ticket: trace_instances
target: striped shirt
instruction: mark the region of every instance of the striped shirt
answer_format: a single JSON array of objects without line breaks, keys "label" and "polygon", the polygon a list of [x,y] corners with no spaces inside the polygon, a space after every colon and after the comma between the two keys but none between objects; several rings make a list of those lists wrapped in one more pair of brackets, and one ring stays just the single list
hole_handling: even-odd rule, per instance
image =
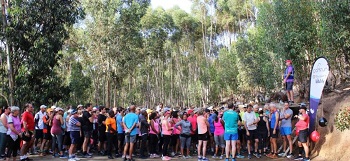
[{"label": "striped shirt", "polygon": [[74,118],[74,116],[71,116],[69,120],[69,130],[72,131],[80,131],[80,127],[76,125],[79,121],[78,120],[77,118]]}]

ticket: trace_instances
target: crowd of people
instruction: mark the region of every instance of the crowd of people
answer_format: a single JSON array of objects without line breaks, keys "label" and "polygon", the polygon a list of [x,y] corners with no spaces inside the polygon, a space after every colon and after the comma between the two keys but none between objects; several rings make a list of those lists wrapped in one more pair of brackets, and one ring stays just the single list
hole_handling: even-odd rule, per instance
[{"label": "crowd of people", "polygon": [[[181,157],[188,160],[194,155],[198,155],[198,161],[207,161],[209,153],[212,158],[230,160],[234,161],[238,158],[260,158],[264,156],[272,159],[284,156],[298,160],[309,161],[308,138],[308,116],[305,104],[300,105],[299,115],[293,116],[293,112],[289,107],[289,103],[285,103],[283,108],[277,108],[273,102],[264,106],[249,104],[239,108],[232,102],[220,107],[198,108],[190,107],[181,109],[165,107],[160,103],[154,110],[131,105],[126,108],[119,107],[109,109],[103,106],[94,107],[90,104],[82,105],[75,107],[70,106],[65,109],[56,106],[48,107],[42,104],[39,111],[34,113],[33,105],[29,103],[25,105],[23,113],[17,106],[5,107],[2,111],[0,125],[0,156],[8,160],[15,160],[19,152],[21,161],[28,161],[33,160],[28,158],[27,153],[34,153],[38,152],[40,156],[50,155],[61,158],[66,158],[70,161],[80,160],[75,155],[79,153],[81,157],[90,158],[94,155],[101,155],[112,159],[120,157],[125,160],[132,161],[137,154],[139,158],[159,158],[170,161],[172,157]],[[292,127],[292,117],[299,119],[295,126],[299,132],[298,139],[298,155],[293,156]],[[278,137],[283,139],[283,152],[278,154],[277,143]]]}]

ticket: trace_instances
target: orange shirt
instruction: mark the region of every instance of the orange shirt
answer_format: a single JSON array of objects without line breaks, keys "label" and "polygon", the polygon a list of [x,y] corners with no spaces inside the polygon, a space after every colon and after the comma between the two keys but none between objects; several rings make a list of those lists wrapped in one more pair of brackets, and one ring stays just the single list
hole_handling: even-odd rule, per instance
[{"label": "orange shirt", "polygon": [[[115,130],[115,132],[117,128],[116,125],[116,120],[113,118],[108,117],[105,121],[106,127],[106,132],[110,131],[109,130],[108,124],[109,125],[111,125],[111,128]],[[110,133],[113,133],[111,130]]]}]

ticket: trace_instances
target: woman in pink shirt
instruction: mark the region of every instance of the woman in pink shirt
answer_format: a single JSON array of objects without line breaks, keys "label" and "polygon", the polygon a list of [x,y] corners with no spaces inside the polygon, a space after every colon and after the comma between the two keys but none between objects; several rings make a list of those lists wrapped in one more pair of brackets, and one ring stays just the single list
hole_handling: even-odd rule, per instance
[{"label": "woman in pink shirt", "polygon": [[[179,122],[180,120],[179,116],[178,115],[178,111],[173,111],[172,114],[171,124],[173,128],[174,129],[172,134],[171,145],[173,149],[173,151],[171,155],[172,156],[174,156],[178,154],[178,152],[180,144],[180,138],[179,138],[181,130],[181,126],[180,128],[179,126],[180,130],[176,128],[175,129],[175,124]],[[179,157],[181,157],[180,155]]]},{"label": "woman in pink shirt", "polygon": [[304,159],[302,158],[302,154],[303,148],[305,152],[305,156],[304,160],[310,160],[309,157],[308,137],[310,135],[308,134],[309,128],[308,130],[309,122],[309,117],[307,113],[306,114],[306,109],[307,109],[305,104],[301,104],[299,111],[300,113],[301,114],[294,116],[300,120],[295,125],[297,129],[298,130],[299,130],[298,142],[299,152],[299,157],[298,155],[297,159]]},{"label": "woman in pink shirt", "polygon": [[220,112],[217,117],[216,113],[214,117],[215,119],[213,123],[215,128],[214,133],[214,138],[216,146],[215,153],[213,157],[214,158],[216,158],[218,155],[219,145],[221,149],[221,154],[220,159],[223,159],[223,157],[225,150],[224,132],[224,123],[222,119],[221,118],[223,114],[224,113]]},{"label": "woman in pink shirt", "polygon": [[150,130],[149,135],[150,139],[149,146],[150,158],[158,158],[159,156],[158,154],[157,156],[156,148],[158,144],[158,137],[160,133],[159,125],[158,116],[157,112],[152,112],[154,113],[151,113],[149,118],[150,120]]},{"label": "woman in pink shirt", "polygon": [[172,158],[168,157],[167,153],[169,144],[171,139],[171,136],[173,129],[169,120],[170,116],[170,111],[167,111],[164,115],[164,119],[163,117],[161,124],[162,122],[162,126],[163,142],[164,142],[163,147],[163,153],[162,160],[169,160]]},{"label": "woman in pink shirt", "polygon": [[209,124],[207,119],[205,115],[204,117],[204,112],[203,110],[199,110],[197,119],[198,129],[198,148],[197,146],[198,154],[198,160],[207,161],[209,160],[206,157],[206,151],[207,143],[210,137],[209,136]]}]

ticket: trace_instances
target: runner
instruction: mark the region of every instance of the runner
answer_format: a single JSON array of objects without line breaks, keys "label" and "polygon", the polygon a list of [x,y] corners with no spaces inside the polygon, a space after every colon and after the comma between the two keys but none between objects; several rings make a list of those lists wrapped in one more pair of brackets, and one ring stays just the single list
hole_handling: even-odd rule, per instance
[{"label": "runner", "polygon": [[253,106],[249,104],[247,109],[247,113],[246,111],[243,118],[245,129],[246,129],[247,141],[248,155],[248,159],[251,159],[252,157],[251,151],[252,143],[253,141],[254,143],[254,156],[257,156],[255,157],[260,158],[258,154],[257,155],[258,149],[258,144],[259,142],[256,129],[257,129],[257,123],[259,122],[258,118],[255,113],[255,112],[252,111]]},{"label": "runner", "polygon": [[105,155],[106,147],[106,142],[107,138],[106,133],[106,126],[105,122],[107,118],[106,115],[106,108],[104,106],[100,106],[99,109],[100,112],[98,116],[98,127],[99,131],[98,136],[99,143],[98,144],[98,153],[101,155]]},{"label": "runner", "polygon": [[159,141],[158,137],[160,133],[159,124],[158,119],[157,112],[152,112],[150,116],[150,127],[149,138],[150,136],[149,146],[150,158],[156,158],[161,157],[157,154],[156,150],[157,144],[158,146],[158,141]]},{"label": "runner", "polygon": [[272,103],[270,105],[271,118],[270,131],[271,132],[270,135],[271,149],[271,153],[266,156],[273,159],[278,158],[277,153],[277,141],[279,130],[278,131],[279,117],[279,113],[276,108],[276,105]]},{"label": "runner", "polygon": [[117,113],[118,113],[116,117],[117,123],[117,127],[118,135],[117,133],[118,141],[118,155],[122,155],[123,154],[124,146],[123,148],[124,144],[125,137],[124,133],[123,122],[122,122],[124,115],[124,109],[122,107],[118,107],[117,109]]},{"label": "runner", "polygon": [[286,67],[283,78],[283,83],[285,83],[285,90],[287,91],[288,101],[290,103],[294,103],[293,85],[294,81],[294,72],[295,74],[294,67],[292,65],[292,61],[290,60],[286,60],[285,62],[287,67]]},{"label": "runner", "polygon": [[129,113],[126,115],[125,116],[123,120],[123,124],[125,131],[125,142],[124,153],[123,155],[124,161],[128,160],[129,161],[134,161],[134,159],[132,157],[133,152],[134,148],[134,145],[136,141],[137,130],[136,126],[137,126],[139,120],[138,115],[135,114],[136,107],[135,105],[131,105],[129,108]]},{"label": "runner", "polygon": [[147,122],[148,118],[148,116],[146,110],[142,110],[141,112],[140,119],[140,127],[141,139],[140,156],[141,159],[145,159],[149,157],[147,153],[146,155],[147,148],[146,146],[148,137],[149,127],[149,123]]},{"label": "runner", "polygon": [[5,158],[5,151],[7,143],[7,139],[8,123],[8,118],[11,111],[10,107],[8,106],[7,106],[3,108],[4,112],[1,114],[0,129],[0,158]]},{"label": "runner", "polygon": [[[280,131],[283,141],[283,153],[278,154],[278,156],[288,155],[287,156],[287,158],[291,158],[293,155],[293,144],[291,136],[292,132],[292,121],[291,119],[293,115],[293,111],[289,108],[289,103],[284,103],[284,109],[281,114],[281,126]],[[289,154],[285,154],[286,152],[287,146],[287,142],[288,140],[289,148]]]},{"label": "runner", "polygon": [[[297,160],[310,161],[309,154],[308,140],[309,132],[308,125],[309,127],[309,117],[307,113],[306,112],[307,109],[305,104],[301,104],[300,108],[299,110],[300,114],[295,116],[295,118],[297,118],[300,120],[296,123],[295,127],[296,125],[297,130],[299,130],[298,141],[299,156],[294,159]],[[305,154],[305,158],[303,160],[302,153],[304,149]]]},{"label": "runner", "polygon": [[30,147],[32,147],[34,140],[33,133],[35,129],[35,124],[33,114],[34,109],[32,105],[33,104],[28,103],[26,104],[25,105],[25,111],[22,116],[22,132],[23,130],[22,136],[23,144],[22,144],[20,160],[23,161],[32,161],[32,159],[29,159],[26,155]]},{"label": "runner", "polygon": [[62,148],[64,147],[62,146],[63,140],[63,131],[61,127],[63,124],[63,113],[64,113],[62,108],[58,107],[55,110],[54,116],[51,123],[52,127],[51,129],[52,141],[52,146],[51,148],[53,152],[53,154],[54,158],[56,153],[55,151],[55,147],[58,147],[59,156],[61,159],[66,158],[67,158],[64,154]]},{"label": "runner", "polygon": [[71,113],[72,116],[69,119],[69,120],[68,124],[70,133],[71,143],[69,151],[69,157],[68,161],[76,161],[77,159],[75,155],[76,150],[76,146],[79,142],[80,137],[81,123],[77,120],[79,120],[79,115],[77,110],[75,108]]},{"label": "runner", "polygon": [[93,156],[87,152],[88,150],[88,146],[90,142],[90,138],[92,137],[93,125],[94,120],[95,116],[93,116],[97,113],[92,113],[92,108],[93,108],[91,104],[89,102],[86,106],[86,110],[84,112],[83,110],[82,123],[82,130],[84,138],[83,147],[82,145],[83,151],[83,157],[86,158],[90,158]]},{"label": "runner", "polygon": [[40,106],[40,111],[35,114],[35,145],[34,145],[36,148],[39,141],[42,143],[43,141],[43,127],[44,129],[43,117],[46,116],[46,110],[47,106],[43,105]]},{"label": "runner", "polygon": [[223,115],[223,119],[225,127],[224,138],[226,142],[225,153],[226,151],[226,157],[225,161],[229,161],[230,151],[231,150],[232,157],[232,161],[236,161],[235,156],[236,158],[236,142],[239,138],[238,137],[238,125],[240,124],[239,117],[238,113],[233,109],[234,105],[232,102],[228,104],[228,109]]},{"label": "runner", "polygon": [[[115,118],[115,114],[113,110],[110,110],[108,114],[108,118],[105,121],[106,131],[105,131],[107,139],[107,151],[108,159],[114,159],[113,155],[112,154],[113,146],[116,147],[117,147],[118,144],[117,139],[117,129],[116,125],[117,126]],[[116,149],[116,153],[118,150],[119,149]]]},{"label": "runner", "polygon": [[[224,133],[225,132],[224,127],[224,120],[223,122],[222,117],[223,113],[221,111],[217,116],[214,112],[214,114],[212,114],[213,118],[214,134],[214,138],[216,146],[215,149],[215,155],[214,153],[213,158],[217,158],[218,157],[223,160],[225,148]],[[220,157],[219,157],[218,152],[220,147],[221,149],[221,153]]]},{"label": "runner", "polygon": [[167,111],[164,115],[164,117],[161,122],[162,126],[162,133],[164,141],[162,152],[162,160],[171,160],[167,153],[168,153],[168,148],[171,138],[171,134],[173,130],[173,126],[172,128],[169,119],[170,121],[170,111]]},{"label": "runner", "polygon": [[[9,161],[12,155],[14,161],[15,161],[18,153],[18,151],[20,148],[20,142],[21,138],[23,135],[23,133],[21,133],[21,121],[19,115],[19,107],[15,106],[12,106],[11,109],[11,113],[8,118],[8,128],[9,126],[7,133],[8,134],[7,137],[8,144],[7,149],[6,161]],[[26,137],[29,137],[30,135],[29,133],[25,133]]]},{"label": "runner", "polygon": [[265,114],[264,113],[263,109],[259,109],[259,115],[258,119],[259,121],[257,125],[257,133],[259,141],[259,146],[258,144],[259,152],[259,157],[261,157],[263,152],[263,155],[266,155],[266,141],[270,134],[269,122],[267,117],[263,115]]},{"label": "runner", "polygon": [[206,157],[206,153],[207,143],[209,139],[209,124],[207,118],[207,114],[204,115],[204,111],[203,110],[199,110],[198,113],[197,121],[198,127],[198,145],[197,149],[198,153],[198,161],[208,161],[208,159]]},{"label": "runner", "polygon": [[[179,130],[181,130],[180,138],[181,144],[181,152],[182,156],[184,159],[188,159],[193,158],[190,155],[190,148],[189,148],[191,144],[191,137],[192,127],[191,123],[187,120],[187,113],[184,113],[182,116],[182,120],[179,122],[175,124],[175,128]],[[186,148],[186,152],[187,156],[185,155],[184,150],[185,146]],[[178,128],[179,125],[182,128]]]}]

